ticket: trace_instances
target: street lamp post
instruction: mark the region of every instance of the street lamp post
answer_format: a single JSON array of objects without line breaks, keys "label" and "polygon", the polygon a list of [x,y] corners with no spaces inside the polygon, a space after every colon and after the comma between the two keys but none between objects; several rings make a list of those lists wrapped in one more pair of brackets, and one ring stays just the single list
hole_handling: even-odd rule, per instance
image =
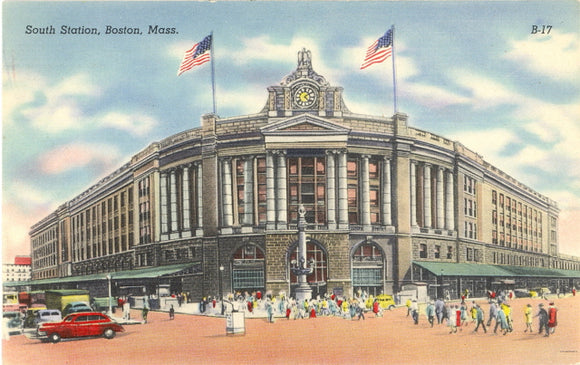
[{"label": "street lamp post", "polygon": [[106,277],[108,282],[108,313],[106,313],[110,316],[112,316],[112,312],[111,297],[111,277],[109,273]]},{"label": "street lamp post", "polygon": [[222,274],[224,270],[224,266],[222,265],[220,265],[219,270],[219,291],[221,306],[221,315],[224,315],[224,306],[223,299],[222,280]]}]

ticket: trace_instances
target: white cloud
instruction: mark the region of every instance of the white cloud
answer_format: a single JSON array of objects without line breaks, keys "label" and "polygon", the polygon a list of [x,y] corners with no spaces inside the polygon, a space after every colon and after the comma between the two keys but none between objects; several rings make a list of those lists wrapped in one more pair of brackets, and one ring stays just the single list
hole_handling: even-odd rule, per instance
[{"label": "white cloud", "polygon": [[553,28],[550,35],[545,35],[533,37],[524,40],[512,41],[510,45],[511,49],[505,54],[504,58],[513,61],[520,66],[538,74],[546,76],[556,80],[564,81],[577,80],[580,76],[580,42],[577,34],[561,33]]},{"label": "white cloud", "polygon": [[13,124],[15,113],[19,112],[30,121],[31,125],[43,132],[56,133],[66,130],[81,128],[84,117],[81,104],[84,97],[95,97],[100,94],[100,89],[90,81],[89,75],[81,74],[73,75],[52,86],[47,82],[46,78],[33,73],[20,72],[16,75],[3,75],[9,77],[4,81],[3,102],[3,119],[9,125]]},{"label": "white cloud", "polygon": [[157,120],[147,115],[137,113],[133,114],[129,114],[115,111],[116,112],[110,112],[101,117],[97,118],[96,123],[103,127],[112,128],[128,132],[128,133],[139,136],[145,136],[158,124]]},{"label": "white cloud", "polygon": [[443,88],[426,84],[406,82],[398,89],[399,93],[407,99],[412,100],[426,107],[436,109],[444,108],[453,105],[470,103],[471,99],[467,97],[459,95]]},{"label": "white cloud", "polygon": [[46,85],[46,80],[38,74],[32,73],[20,72],[17,74],[4,71],[3,74],[2,106],[3,122],[2,120],[3,125],[11,125],[13,121],[12,115],[24,105],[34,101],[36,93],[40,90],[44,89]]},{"label": "white cloud", "polygon": [[118,163],[121,156],[117,147],[112,145],[106,145],[74,142],[69,144],[61,146],[46,152],[39,158],[38,165],[39,169],[44,173],[52,175],[66,172],[70,170],[77,169],[88,166],[95,167],[100,167],[100,172],[112,170]]}]

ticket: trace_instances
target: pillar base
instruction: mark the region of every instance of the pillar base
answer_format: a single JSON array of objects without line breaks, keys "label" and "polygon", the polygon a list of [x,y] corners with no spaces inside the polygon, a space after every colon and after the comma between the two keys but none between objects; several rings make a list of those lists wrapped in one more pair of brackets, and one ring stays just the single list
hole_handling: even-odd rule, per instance
[{"label": "pillar base", "polygon": [[306,299],[309,300],[312,298],[312,289],[306,284],[302,284],[296,289],[295,293],[297,302],[298,301],[302,301]]}]

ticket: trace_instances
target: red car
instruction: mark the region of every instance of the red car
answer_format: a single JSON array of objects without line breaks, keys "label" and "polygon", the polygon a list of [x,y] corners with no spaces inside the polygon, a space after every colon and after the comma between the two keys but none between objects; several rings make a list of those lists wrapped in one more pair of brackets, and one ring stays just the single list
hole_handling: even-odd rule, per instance
[{"label": "red car", "polygon": [[37,331],[38,337],[42,339],[47,338],[53,343],[57,343],[63,338],[70,338],[94,336],[102,336],[108,339],[114,338],[117,332],[123,332],[124,328],[119,324],[104,314],[97,312],[82,312],[80,313],[73,313],[68,315],[60,322],[51,322],[43,323],[39,326]]}]

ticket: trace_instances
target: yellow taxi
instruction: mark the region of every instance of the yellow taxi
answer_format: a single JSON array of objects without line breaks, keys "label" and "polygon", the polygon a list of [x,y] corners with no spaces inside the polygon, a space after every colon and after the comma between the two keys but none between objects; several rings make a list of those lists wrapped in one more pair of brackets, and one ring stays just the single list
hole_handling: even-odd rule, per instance
[{"label": "yellow taxi", "polygon": [[379,294],[376,298],[379,303],[379,304],[382,309],[387,309],[389,310],[394,309],[396,304],[392,295],[383,294]]}]

